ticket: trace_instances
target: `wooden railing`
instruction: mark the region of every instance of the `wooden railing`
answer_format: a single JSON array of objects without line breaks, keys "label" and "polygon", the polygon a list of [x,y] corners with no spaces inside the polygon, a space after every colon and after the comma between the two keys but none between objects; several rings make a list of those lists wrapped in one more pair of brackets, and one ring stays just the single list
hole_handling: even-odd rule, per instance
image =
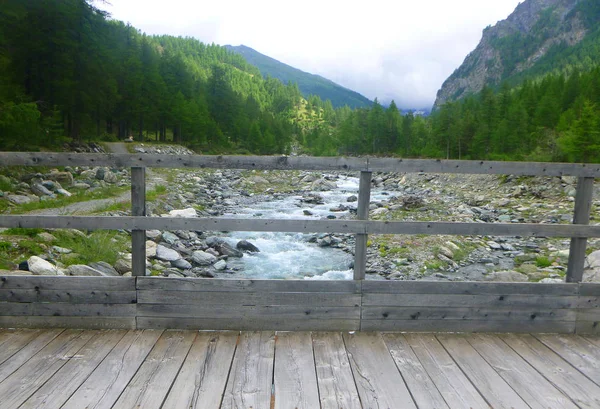
[{"label": "wooden railing", "polygon": [[[132,284],[137,292],[136,327],[168,326],[228,328],[242,321],[226,324],[245,304],[237,305],[219,318],[201,323],[179,313],[177,322],[170,319],[176,315],[172,308],[166,308],[176,297],[157,293],[158,289],[172,288],[164,292],[180,290],[184,300],[190,314],[203,312],[193,291],[218,292],[221,297],[231,291],[238,292],[257,287],[258,295],[273,292],[309,294],[304,302],[287,306],[301,316],[302,308],[325,308],[329,317],[338,300],[334,296],[322,305],[324,294],[359,296],[338,307],[344,309],[346,321],[335,318],[339,329],[399,329],[414,328],[413,315],[390,318],[390,307],[408,307],[418,305],[405,301],[408,293],[429,300],[448,299],[439,305],[433,303],[428,311],[436,322],[448,316],[433,308],[451,308],[458,321],[461,313],[479,319],[487,319],[488,314],[480,316],[482,306],[493,305],[496,295],[502,301],[517,298],[516,307],[530,321],[544,314],[529,313],[538,305],[555,308],[559,315],[564,326],[546,325],[539,330],[574,331],[579,316],[577,310],[590,307],[593,312],[585,311],[585,328],[596,330],[600,316],[600,287],[595,285],[566,287],[521,283],[508,286],[492,283],[462,283],[458,286],[447,283],[376,283],[364,282],[368,234],[488,235],[508,236],[571,237],[571,242],[566,281],[571,284],[582,281],[588,237],[600,237],[600,226],[589,226],[594,178],[600,176],[600,164],[583,164],[356,158],[218,156],[189,156],[125,154],[18,153],[0,151],[0,166],[102,166],[131,168],[132,217],[0,215],[0,227],[103,229],[132,229],[132,259],[133,275],[140,278],[146,273],[145,230],[250,231],[350,233],[356,235],[354,274],[355,285],[329,283],[311,284],[300,281],[296,284],[275,283],[249,286],[238,280],[233,284],[206,284],[206,279],[198,283],[184,280],[158,281],[144,278]],[[147,167],[172,168],[208,168],[360,172],[357,220],[299,220],[145,217],[145,171]],[[388,222],[368,220],[372,171],[405,173],[416,172],[434,173],[501,174],[536,176],[576,176],[578,180],[572,224],[485,223],[419,222]],[[509,310],[507,315],[490,325],[448,326],[444,329],[497,330],[512,314]],[[263,309],[245,310],[244,314],[256,314],[257,328],[265,328],[264,321],[257,318],[271,306],[281,307],[285,296],[262,305]],[[295,325],[281,314],[279,328],[314,328],[304,325]],[[564,298],[551,302],[545,298],[546,290]],[[333,328],[328,318],[314,329]],[[505,312],[493,308],[487,312],[501,315]],[[4,279],[0,289],[8,288]],[[9,294],[7,299],[20,302]],[[469,312],[463,311],[466,304]]]}]

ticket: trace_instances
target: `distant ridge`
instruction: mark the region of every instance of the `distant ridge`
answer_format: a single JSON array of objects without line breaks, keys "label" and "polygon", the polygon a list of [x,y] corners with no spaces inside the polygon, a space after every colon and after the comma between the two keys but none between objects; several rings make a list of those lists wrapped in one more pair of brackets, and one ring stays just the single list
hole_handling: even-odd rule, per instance
[{"label": "distant ridge", "polygon": [[262,54],[251,48],[243,45],[237,46],[226,45],[225,48],[243,56],[249,63],[257,67],[263,76],[270,76],[278,79],[285,84],[291,81],[297,83],[300,90],[305,97],[312,95],[317,95],[323,100],[329,99],[334,107],[341,107],[346,105],[352,108],[357,108],[371,106],[372,101],[360,94],[356,92],[343,87],[323,77],[305,72]]}]

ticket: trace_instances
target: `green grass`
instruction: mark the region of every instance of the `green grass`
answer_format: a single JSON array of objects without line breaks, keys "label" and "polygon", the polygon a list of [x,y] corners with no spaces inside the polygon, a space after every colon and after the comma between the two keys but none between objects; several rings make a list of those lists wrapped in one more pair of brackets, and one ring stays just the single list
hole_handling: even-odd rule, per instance
[{"label": "green grass", "polygon": [[39,255],[44,252],[44,248],[37,242],[30,238],[20,239],[20,241],[16,235],[15,240],[9,241],[0,241],[0,269],[6,269],[8,270],[16,268],[18,263],[25,260],[34,255]]},{"label": "green grass", "polygon": [[552,261],[548,258],[543,256],[540,256],[536,258],[536,266],[540,268],[544,268],[548,267],[552,265]]},{"label": "green grass", "polygon": [[130,189],[128,186],[116,187],[118,186],[109,186],[103,188],[87,191],[78,192],[69,197],[64,197],[62,196],[52,200],[28,203],[10,208],[10,212],[17,214],[36,210],[63,207],[72,204],[86,201],[110,198],[117,196]]},{"label": "green grass", "polygon": [[36,236],[40,233],[44,232],[44,230],[40,228],[10,228],[6,230],[1,234],[12,236],[23,236],[32,237],[32,238]]},{"label": "green grass", "polygon": [[125,234],[113,231],[96,231],[85,237],[82,237],[66,231],[58,230],[52,233],[57,237],[56,245],[73,250],[78,256],[74,259],[70,260],[71,264],[86,264],[99,261],[104,261],[112,265],[116,262],[119,256],[119,252],[127,248],[129,237]]},{"label": "green grass", "polygon": [[146,193],[146,200],[149,201],[154,201],[165,194],[167,190],[166,186],[158,184],[154,186],[154,188]]}]

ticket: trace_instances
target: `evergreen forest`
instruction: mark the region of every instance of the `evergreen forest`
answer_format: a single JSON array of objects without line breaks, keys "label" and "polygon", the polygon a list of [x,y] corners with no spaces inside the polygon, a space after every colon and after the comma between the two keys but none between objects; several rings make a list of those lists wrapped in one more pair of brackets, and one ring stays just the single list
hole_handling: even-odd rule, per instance
[{"label": "evergreen forest", "polygon": [[336,107],[314,95],[303,97],[296,83],[284,84],[274,77],[264,77],[240,55],[214,44],[205,44],[193,38],[147,35],[129,25],[111,19],[90,0],[4,0],[0,13],[0,150],[32,150],[57,148],[68,142],[123,140],[131,135],[135,140],[182,143],[202,153],[269,154],[305,153],[315,155],[367,155],[472,159],[600,162],[600,66],[580,68],[569,65],[566,69],[483,89],[481,93],[441,106],[428,117],[402,113],[393,101],[384,107],[376,98],[371,106],[364,108]]}]

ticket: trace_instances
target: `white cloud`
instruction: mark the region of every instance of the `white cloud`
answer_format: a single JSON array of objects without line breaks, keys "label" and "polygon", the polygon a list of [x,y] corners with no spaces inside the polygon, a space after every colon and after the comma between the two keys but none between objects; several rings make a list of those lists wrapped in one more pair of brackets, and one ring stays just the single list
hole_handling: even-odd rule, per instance
[{"label": "white cloud", "polygon": [[307,0],[292,2],[277,0],[227,0],[215,1],[199,0],[111,0],[111,5],[102,5],[114,18],[127,22],[147,33],[192,36],[204,42],[235,45],[244,44],[262,53],[303,70],[323,76],[359,92],[372,99],[377,97],[384,102],[394,98],[400,107],[415,108],[430,106],[440,85],[462,62],[467,54],[475,48],[485,27],[507,17],[518,4],[520,0],[423,0],[417,1],[395,0],[346,1],[332,0]]}]

